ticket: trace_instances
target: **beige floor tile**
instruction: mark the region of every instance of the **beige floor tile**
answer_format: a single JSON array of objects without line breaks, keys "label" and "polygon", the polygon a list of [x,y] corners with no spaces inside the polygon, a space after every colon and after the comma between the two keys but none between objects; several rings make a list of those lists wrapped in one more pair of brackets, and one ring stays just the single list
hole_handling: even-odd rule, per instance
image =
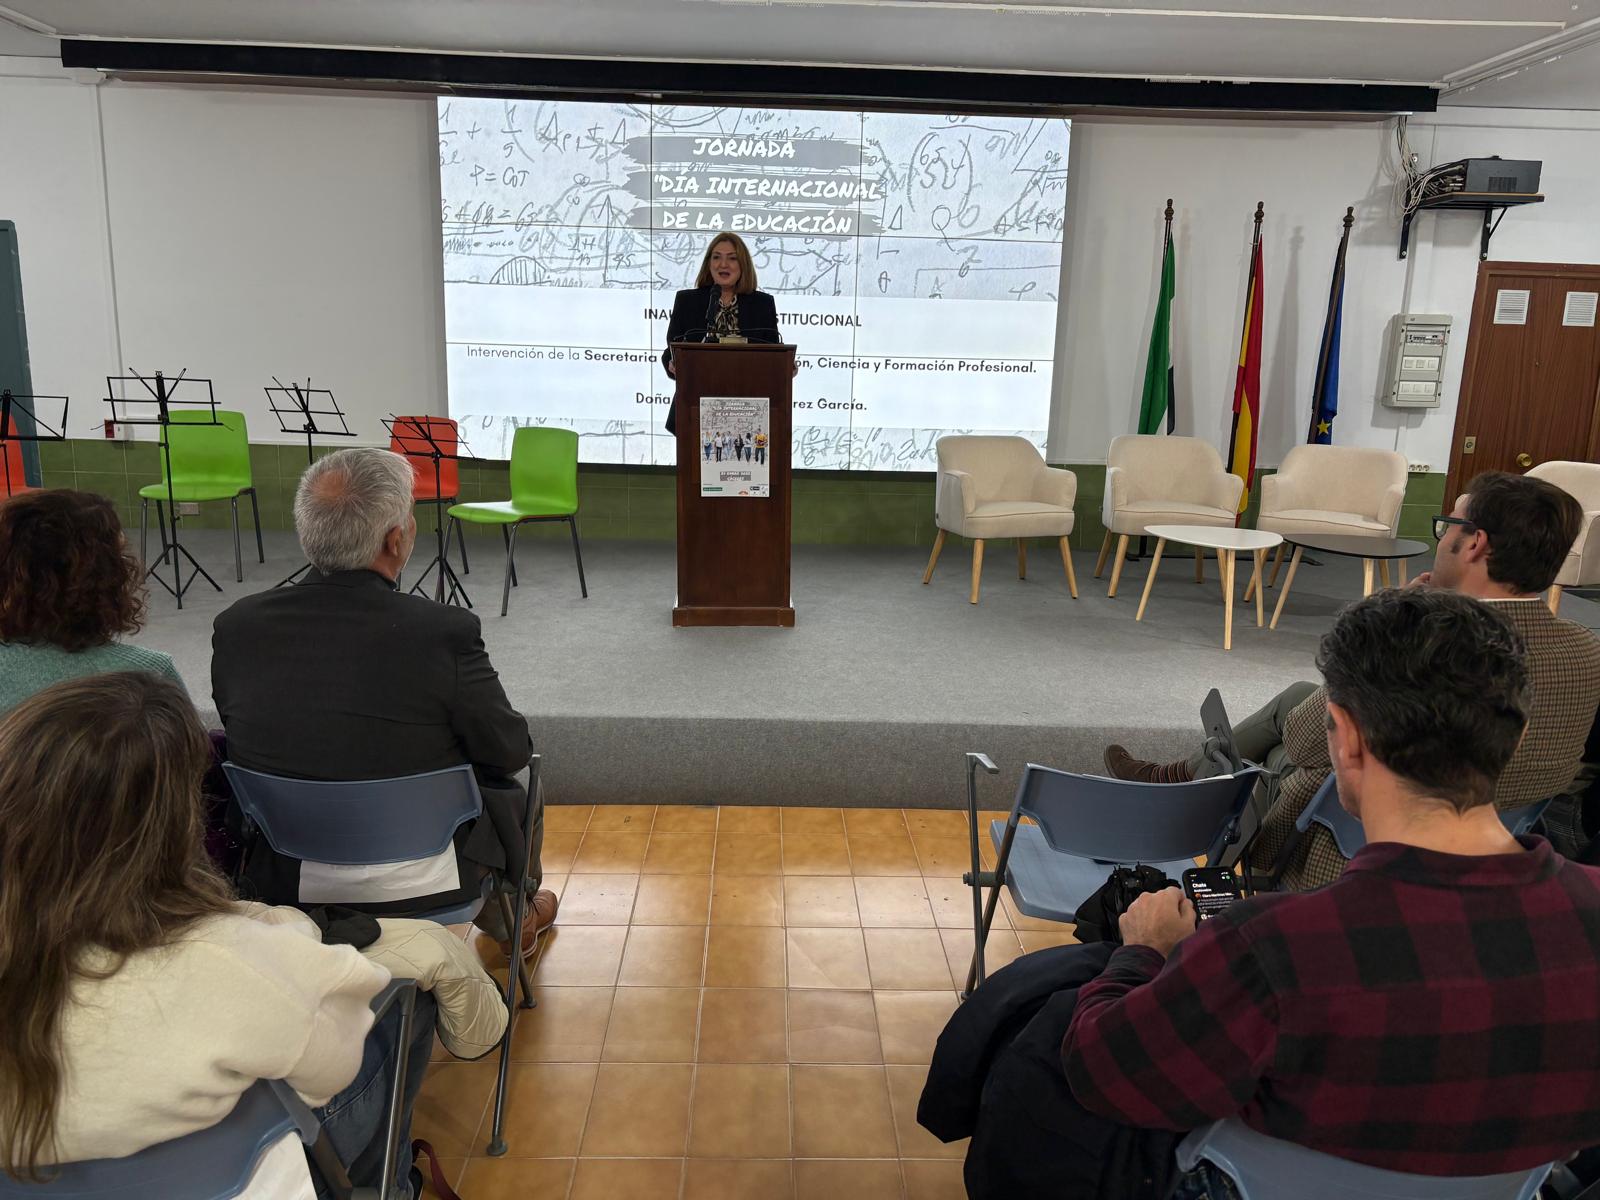
[{"label": "beige floor tile", "polygon": [[725,806],[719,808],[718,833],[744,833],[779,834],[781,827],[779,808],[772,806]]},{"label": "beige floor tile", "polygon": [[848,808],[842,811],[847,832],[851,838],[885,835],[903,835],[908,832],[901,810],[893,808]]},{"label": "beige floor tile", "polygon": [[759,988],[783,988],[786,981],[785,958],[785,931],[780,928],[712,925],[709,932],[704,983],[706,987]]},{"label": "beige floor tile", "polygon": [[927,1074],[926,1066],[891,1065],[886,1068],[901,1158],[950,1159],[964,1159],[969,1138],[946,1145],[916,1123],[916,1111]]},{"label": "beige floor tile", "polygon": [[721,874],[714,876],[710,919],[712,925],[780,926],[784,924],[783,878],[778,875],[752,875]]},{"label": "beige floor tile", "polygon": [[847,840],[854,875],[858,877],[871,876],[906,876],[920,873],[921,865],[909,836],[903,832],[869,836],[850,835]]},{"label": "beige floor tile", "polygon": [[842,1196],[853,1200],[902,1200],[902,1182],[899,1162],[895,1160],[815,1160],[797,1159],[794,1164],[796,1200],[839,1200]]},{"label": "beige floor tile", "polygon": [[847,876],[785,876],[784,884],[785,925],[797,927],[858,927],[860,923],[853,880]]},{"label": "beige floor tile", "polygon": [[[553,891],[559,898],[564,892],[569,876],[564,872],[541,871],[539,889]],[[469,924],[464,927],[468,932],[462,935],[470,940],[474,927]]]},{"label": "beige floor tile", "polygon": [[794,1200],[791,1162],[787,1158],[775,1160],[719,1160],[690,1158],[687,1163],[682,1200]]},{"label": "beige floor tile", "polygon": [[651,838],[642,869],[644,874],[688,875],[711,874],[716,834],[708,832],[696,833],[668,833],[654,832]]},{"label": "beige floor tile", "polygon": [[705,925],[708,920],[712,879],[711,875],[644,875],[640,879],[631,922],[636,925]]},{"label": "beige floor tile", "polygon": [[933,927],[935,923],[925,884],[921,876],[858,878],[854,881],[861,923],[865,927]]},{"label": "beige floor tile", "polygon": [[952,875],[958,877],[971,870],[971,857],[970,844],[966,838],[913,834],[913,841],[924,875],[947,877]]},{"label": "beige floor tile", "polygon": [[598,1062],[604,1042],[612,1004],[612,988],[547,986],[535,984],[536,1009],[519,1011],[512,1049],[513,1062]]},{"label": "beige floor tile", "polygon": [[583,836],[581,832],[558,832],[547,830],[544,837],[540,854],[540,862],[543,869],[548,872],[566,872],[571,866]]},{"label": "beige floor tile", "polygon": [[851,875],[851,869],[847,841],[841,832],[836,834],[784,834],[782,840],[782,869],[785,876]]},{"label": "beige floor tile", "polygon": [[792,990],[788,997],[789,1061],[793,1063],[853,1063],[874,1064],[883,1062],[872,992],[834,990]]},{"label": "beige floor tile", "polygon": [[568,1200],[661,1200],[678,1195],[683,1168],[683,1159],[578,1159]]},{"label": "beige floor tile", "polygon": [[651,830],[656,810],[656,805],[622,804],[596,804],[587,829],[589,832],[604,831],[647,833]]},{"label": "beige floor tile", "polygon": [[701,985],[705,956],[705,928],[697,926],[636,926],[630,929],[617,983],[623,986],[696,987]]},{"label": "beige floor tile", "polygon": [[794,1120],[794,1153],[796,1158],[884,1158],[896,1156],[895,1134],[883,1066],[796,1066],[791,1068]]},{"label": "beige floor tile", "polygon": [[1064,926],[1055,931],[1045,931],[1028,929],[1017,932],[1025,954],[1036,950],[1065,945],[1079,944],[1072,926]]},{"label": "beige floor tile", "polygon": [[[924,881],[936,922],[940,927],[971,930],[974,924],[972,894],[972,889],[959,878],[925,876]],[[993,921],[993,928],[1010,928],[1010,920],[1004,905],[997,905]],[[989,892],[986,888],[983,894],[983,902],[987,905]]]},{"label": "beige floor tile", "polygon": [[1002,892],[1002,906],[1012,926],[1018,930],[1031,930],[1043,932],[1070,932],[1074,926],[1066,923],[1028,916],[1020,912],[1008,892]]},{"label": "beige floor tile", "polygon": [[558,919],[557,925],[543,936],[543,945],[534,973],[536,985],[587,986],[610,986],[615,984],[628,929],[622,926],[562,926]]},{"label": "beige floor tile", "polygon": [[902,1160],[901,1167],[905,1182],[906,1200],[966,1200],[968,1195],[963,1177],[963,1166],[962,1162],[921,1160]]},{"label": "beige floor tile", "polygon": [[[714,871],[719,874],[742,875],[778,875],[782,873],[781,838],[778,834],[727,832],[719,828],[716,838]],[[730,809],[723,809],[724,818]]]},{"label": "beige floor tile", "polygon": [[597,832],[592,829],[586,833],[571,866],[571,873],[639,873],[650,837],[649,832]]},{"label": "beige floor tile", "polygon": [[[598,1069],[595,1064],[513,1064],[509,1069],[504,1134],[512,1158],[543,1158],[575,1156],[579,1147]],[[488,1120],[479,1141],[487,1142]],[[481,1146],[473,1147],[476,1154],[484,1153]],[[493,1061],[485,1063],[493,1071]]]},{"label": "beige floor tile", "polygon": [[473,1200],[524,1200],[566,1197],[574,1169],[574,1160],[570,1158],[553,1159],[493,1158],[473,1158],[468,1164],[457,1190]]},{"label": "beige floor tile", "polygon": [[[952,984],[958,991],[963,988],[971,965],[973,949],[973,936],[970,929],[941,929],[940,933],[951,974]],[[1008,929],[992,928],[985,949],[985,970],[987,976],[1014,960],[1023,953],[1016,933]]]},{"label": "beige floor tile", "polygon": [[625,925],[629,923],[640,877],[635,874],[579,874],[569,877],[557,917],[563,925]]},{"label": "beige floor tile", "polygon": [[475,1143],[475,1137],[495,1086],[497,1065],[493,1059],[475,1063],[442,1063],[429,1068],[414,1108],[413,1136],[429,1141],[442,1156],[462,1157],[483,1151]]},{"label": "beige floor tile", "polygon": [[602,1064],[599,1069],[582,1141],[581,1157],[677,1157],[683,1155],[688,1131],[690,1098],[694,1069],[689,1065]]},{"label": "beige floor tile", "polygon": [[927,991],[878,991],[874,993],[878,1025],[885,1062],[901,1064],[926,1064],[930,1062],[936,1041],[958,1004],[956,994],[953,990],[931,990]]},{"label": "beige floor tile", "polygon": [[788,985],[793,988],[831,988],[865,990],[871,988],[862,933],[859,929],[791,929],[787,930]]},{"label": "beige floor tile", "polygon": [[789,1076],[786,1066],[702,1064],[698,1069],[694,1089],[693,1121],[688,1152],[692,1158],[783,1158],[791,1154]]},{"label": "beige floor tile", "polygon": [[941,809],[906,809],[902,811],[906,822],[914,837],[925,835],[963,837],[968,837],[968,816],[964,810]]},{"label": "beige floor tile", "polygon": [[703,994],[697,1057],[701,1063],[783,1063],[787,1061],[786,990],[781,988],[727,989],[707,987]]},{"label": "beige floor tile", "polygon": [[717,808],[713,806],[665,804],[658,806],[653,831],[654,833],[714,833],[717,827]]},{"label": "beige floor tile", "polygon": [[836,835],[845,832],[841,809],[834,807],[785,807],[780,809],[781,823],[781,832],[786,835],[794,834],[798,835],[817,834]]},{"label": "beige floor tile", "polygon": [[873,989],[914,990],[938,990],[948,978],[948,964],[938,929],[868,929],[863,931]]},{"label": "beige floor tile", "polygon": [[696,988],[618,987],[601,1058],[604,1062],[673,1063],[694,1061],[700,992]]},{"label": "beige floor tile", "polygon": [[556,832],[583,832],[587,827],[594,805],[574,805],[546,804],[544,811],[544,826],[547,833]]}]

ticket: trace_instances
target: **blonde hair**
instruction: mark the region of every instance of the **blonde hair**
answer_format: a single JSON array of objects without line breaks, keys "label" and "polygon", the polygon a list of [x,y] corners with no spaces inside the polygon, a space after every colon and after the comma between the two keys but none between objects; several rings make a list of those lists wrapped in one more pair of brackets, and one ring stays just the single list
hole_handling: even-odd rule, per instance
[{"label": "blonde hair", "polygon": [[695,287],[705,287],[713,282],[709,264],[713,252],[720,243],[727,242],[732,246],[739,262],[740,274],[734,289],[735,295],[745,295],[757,290],[756,271],[748,247],[739,235],[729,232],[717,234],[707,246],[696,281]]}]

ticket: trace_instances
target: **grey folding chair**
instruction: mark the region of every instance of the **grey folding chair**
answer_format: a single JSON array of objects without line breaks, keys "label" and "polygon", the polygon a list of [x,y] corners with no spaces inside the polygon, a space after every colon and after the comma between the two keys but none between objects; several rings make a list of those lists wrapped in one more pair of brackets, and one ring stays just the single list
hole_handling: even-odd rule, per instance
[{"label": "grey folding chair", "polygon": [[[243,814],[277,853],[301,860],[337,865],[376,865],[423,859],[444,853],[462,823],[483,815],[483,799],[469,764],[400,778],[365,781],[314,781],[273,776],[227,763],[223,766]],[[521,883],[532,864],[533,804],[539,788],[540,758],[532,755],[523,827],[527,842],[524,860],[516,871],[515,903],[509,902],[501,872],[488,872],[480,897],[463,906],[406,915],[447,925],[473,920],[491,895],[498,903],[510,937],[515,968],[507,972],[505,1001],[509,1011],[518,1007],[517,986],[520,981],[524,1009],[536,1006],[526,965],[518,953],[526,911],[526,892]],[[504,1155],[503,1116],[515,1012],[502,1037],[492,1134],[487,1153]]]},{"label": "grey folding chair", "polygon": [[1289,1196],[1301,1200],[1534,1200],[1551,1169],[1550,1163],[1530,1170],[1489,1176],[1445,1177],[1393,1172],[1355,1163],[1261,1134],[1237,1119],[1227,1119],[1191,1132],[1178,1147],[1178,1166],[1189,1172],[1203,1159],[1230,1176],[1242,1200],[1269,1200]]},{"label": "grey folding chair", "polygon": [[[985,755],[967,754],[969,820],[971,828],[971,871],[965,880],[974,890],[975,948],[964,996],[984,980],[984,947],[1003,884],[1022,914],[1071,923],[1078,907],[1103,884],[1113,867],[1148,864],[1177,879],[1202,854],[1215,865],[1239,836],[1240,817],[1262,772],[1251,766],[1232,774],[1177,784],[1149,784],[1075,774],[1031,763],[1026,766],[1007,821],[992,821],[989,834],[999,853],[994,871],[982,870],[977,837],[976,770],[996,771]],[[986,904],[980,905],[983,888],[990,888]]]},{"label": "grey folding chair", "polygon": [[243,1093],[231,1113],[216,1125],[121,1158],[80,1161],[44,1169],[40,1182],[17,1181],[0,1171],[0,1200],[231,1200],[245,1190],[264,1153],[291,1131],[308,1147],[318,1169],[337,1200],[386,1200],[392,1194],[401,1136],[400,1122],[417,988],[414,981],[392,981],[371,1003],[377,1021],[396,1003],[401,1004],[401,1028],[387,1123],[382,1189],[353,1188],[346,1169],[318,1119],[293,1090],[281,1080],[258,1080]]}]

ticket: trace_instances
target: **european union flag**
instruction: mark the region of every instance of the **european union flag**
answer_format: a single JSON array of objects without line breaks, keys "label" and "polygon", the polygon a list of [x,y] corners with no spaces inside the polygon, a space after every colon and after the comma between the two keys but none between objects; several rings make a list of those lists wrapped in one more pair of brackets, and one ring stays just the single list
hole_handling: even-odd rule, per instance
[{"label": "european union flag", "polygon": [[1349,207],[1344,218],[1342,236],[1338,248],[1316,372],[1313,396],[1313,409],[1307,441],[1314,444],[1331,444],[1333,426],[1338,410],[1339,365],[1346,255],[1349,234],[1353,221],[1353,207]]}]

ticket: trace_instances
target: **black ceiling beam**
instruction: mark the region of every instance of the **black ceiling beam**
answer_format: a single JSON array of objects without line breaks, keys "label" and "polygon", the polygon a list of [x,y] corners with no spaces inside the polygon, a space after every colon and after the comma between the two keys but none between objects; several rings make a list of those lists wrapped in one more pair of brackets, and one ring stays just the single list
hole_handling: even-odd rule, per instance
[{"label": "black ceiling beam", "polygon": [[384,85],[444,92],[532,92],[589,99],[693,102],[743,100],[809,105],[861,105],[946,111],[1114,108],[1239,112],[1377,114],[1436,111],[1437,90],[1426,86],[1386,84],[1162,81],[1135,78],[891,68],[723,64],[267,46],[70,39],[60,42],[63,66],[126,74],[217,76],[346,85]]}]

